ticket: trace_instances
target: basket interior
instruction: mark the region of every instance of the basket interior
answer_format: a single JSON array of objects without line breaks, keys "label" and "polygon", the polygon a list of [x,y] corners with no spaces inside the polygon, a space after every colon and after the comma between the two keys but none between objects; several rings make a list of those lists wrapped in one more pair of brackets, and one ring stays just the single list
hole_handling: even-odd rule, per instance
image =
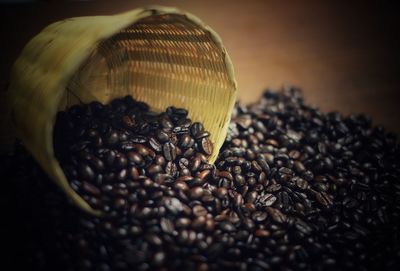
[{"label": "basket interior", "polygon": [[115,98],[130,94],[139,100],[149,103],[153,110],[159,111],[170,105],[188,107],[193,98],[200,108],[211,102],[210,92],[218,91],[224,92],[232,88],[232,84],[229,80],[226,70],[223,53],[215,44],[210,34],[197,25],[187,20],[183,15],[171,14],[149,16],[135,23],[106,40],[100,43],[69,82],[65,99],[62,104],[63,109],[79,102],[88,102],[96,100],[106,103]]}]

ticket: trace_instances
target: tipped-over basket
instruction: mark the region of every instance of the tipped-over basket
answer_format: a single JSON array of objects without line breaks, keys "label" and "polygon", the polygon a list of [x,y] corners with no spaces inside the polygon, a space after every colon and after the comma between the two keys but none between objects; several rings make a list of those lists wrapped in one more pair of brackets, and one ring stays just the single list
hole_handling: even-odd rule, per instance
[{"label": "tipped-over basket", "polygon": [[218,35],[194,15],[172,8],[154,6],[146,8],[141,8],[113,16],[99,16],[71,18],[51,24],[43,30],[28,43],[14,65],[9,89],[12,121],[15,125],[17,135],[48,175],[62,188],[72,201],[84,210],[94,214],[100,214],[88,205],[70,186],[54,154],[53,145],[53,128],[57,112],[81,101],[86,103],[94,100],[106,103],[115,98],[130,95],[136,99],[148,103],[154,111],[165,110],[169,105],[189,109],[189,117],[194,121],[200,121],[211,134],[210,138],[214,145],[214,150],[208,161],[214,162],[223,143],[236,97],[236,85],[231,62]]}]

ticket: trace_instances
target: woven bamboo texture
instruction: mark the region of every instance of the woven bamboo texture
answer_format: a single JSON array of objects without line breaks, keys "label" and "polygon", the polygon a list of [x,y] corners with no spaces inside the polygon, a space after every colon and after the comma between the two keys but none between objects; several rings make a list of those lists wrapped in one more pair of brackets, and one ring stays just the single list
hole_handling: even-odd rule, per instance
[{"label": "woven bamboo texture", "polygon": [[57,112],[79,102],[88,102],[96,100],[105,103],[115,98],[130,94],[138,100],[146,102],[156,111],[160,111],[171,105],[188,109],[190,118],[194,121],[200,121],[210,133],[210,137],[214,145],[214,151],[209,158],[210,163],[214,162],[223,143],[236,97],[236,85],[231,62],[217,34],[194,15],[172,8],[154,6],[138,9],[112,16],[98,16],[71,18],[51,24],[43,30],[28,43],[13,66],[9,91],[9,101],[11,105],[11,117],[16,129],[17,135],[48,175],[62,188],[72,201],[84,210],[98,215],[70,186],[54,154],[52,134]]}]

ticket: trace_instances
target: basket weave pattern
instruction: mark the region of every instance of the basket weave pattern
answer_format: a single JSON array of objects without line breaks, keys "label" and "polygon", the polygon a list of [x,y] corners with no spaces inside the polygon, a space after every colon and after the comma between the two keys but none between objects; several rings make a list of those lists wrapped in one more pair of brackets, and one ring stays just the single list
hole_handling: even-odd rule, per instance
[{"label": "basket weave pattern", "polygon": [[211,134],[210,138],[214,144],[214,151],[208,160],[213,163],[225,138],[230,116],[236,97],[236,85],[230,60],[217,34],[193,15],[171,8],[151,7],[135,10],[117,15],[74,18],[54,23],[46,28],[29,42],[14,65],[9,92],[12,109],[12,117],[16,127],[17,134],[31,153],[47,173],[67,194],[76,204],[85,210],[94,213],[90,206],[71,189],[54,155],[52,137],[52,132],[57,111],[63,110],[76,103],[96,100],[105,103],[115,98],[131,94],[135,99],[148,103],[154,111],[161,111],[171,105],[188,109],[190,118],[194,121],[200,121]]}]

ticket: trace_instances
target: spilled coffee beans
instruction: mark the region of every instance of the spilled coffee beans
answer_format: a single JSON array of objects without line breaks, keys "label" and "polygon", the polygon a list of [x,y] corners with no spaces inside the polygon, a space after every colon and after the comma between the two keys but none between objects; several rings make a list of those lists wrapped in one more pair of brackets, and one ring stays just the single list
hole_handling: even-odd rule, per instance
[{"label": "spilled coffee beans", "polygon": [[363,115],[352,115],[345,117],[335,112],[324,114],[316,108],[304,104],[300,91],[289,86],[278,92],[266,91],[258,102],[248,106],[236,105],[227,137],[215,165],[208,165],[207,157],[213,151],[208,133],[200,123],[191,123],[186,110],[171,107],[161,114],[151,112],[146,104],[135,101],[130,97],[114,100],[108,105],[96,103],[71,107],[68,111],[59,113],[54,132],[55,152],[71,185],[92,207],[103,211],[104,217],[92,217],[77,210],[49,180],[20,146],[11,154],[2,159],[3,176],[6,176],[1,195],[7,206],[15,206],[16,219],[8,231],[13,233],[13,243],[19,246],[20,264],[27,263],[25,269],[48,270],[374,270],[398,270],[400,263],[400,151],[397,137],[380,127],[373,127],[369,118]]}]

